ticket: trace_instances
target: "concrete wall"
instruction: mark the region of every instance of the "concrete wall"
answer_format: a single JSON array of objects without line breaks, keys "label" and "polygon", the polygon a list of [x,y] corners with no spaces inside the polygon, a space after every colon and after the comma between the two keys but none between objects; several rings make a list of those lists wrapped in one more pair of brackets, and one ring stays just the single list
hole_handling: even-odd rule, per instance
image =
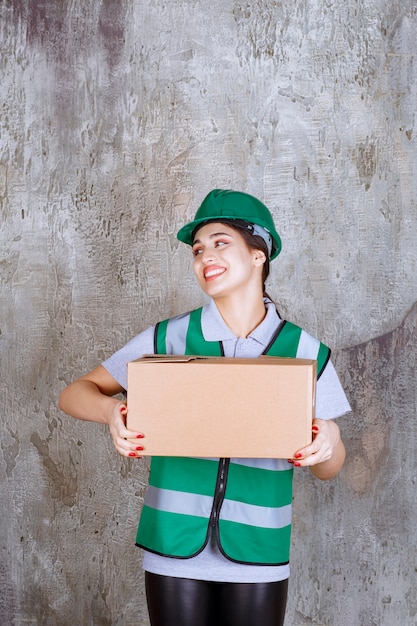
[{"label": "concrete wall", "polygon": [[139,551],[133,545],[147,477],[146,461],[126,461],[117,455],[105,427],[74,421],[57,411],[57,395],[67,382],[98,363],[146,325],[202,302],[190,272],[190,252],[175,240],[176,228],[192,215],[203,196],[214,186],[247,190],[264,199],[273,212],[284,243],[283,253],[274,264],[269,289],[284,314],[331,344],[354,411],[341,421],[348,452],[347,464],[337,480],[320,485],[305,471],[297,472],[291,594],[286,625],[405,626],[417,623],[416,552],[416,352],[417,248],[415,104],[417,100],[416,7],[412,0],[395,3],[389,0],[253,0],[135,0],[67,1],[4,0],[0,5],[1,81],[0,138],[0,271],[1,421],[0,624],[146,626],[147,622]]}]

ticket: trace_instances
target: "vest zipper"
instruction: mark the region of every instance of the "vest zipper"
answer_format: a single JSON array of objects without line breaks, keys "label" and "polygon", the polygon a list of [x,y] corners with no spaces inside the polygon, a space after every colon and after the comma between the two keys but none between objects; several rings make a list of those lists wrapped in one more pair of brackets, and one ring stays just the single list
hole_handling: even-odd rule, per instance
[{"label": "vest zipper", "polygon": [[225,495],[225,491],[227,480],[228,473],[230,462],[230,458],[220,458],[215,490],[214,494],[212,510],[210,516],[210,525],[214,528],[212,529],[217,529],[218,525],[219,514]]}]

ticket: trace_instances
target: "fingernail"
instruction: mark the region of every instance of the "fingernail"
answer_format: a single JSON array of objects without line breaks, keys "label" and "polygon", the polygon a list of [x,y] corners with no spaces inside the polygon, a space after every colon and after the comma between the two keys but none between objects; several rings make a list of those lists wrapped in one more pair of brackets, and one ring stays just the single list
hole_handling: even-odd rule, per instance
[{"label": "fingernail", "polygon": [[137,435],[136,438],[144,438],[144,434],[141,433]]},{"label": "fingernail", "polygon": [[127,408],[123,406],[120,407],[120,411],[121,413],[125,413],[127,412]]},{"label": "fingernail", "polygon": [[319,427],[315,425],[312,427],[312,431],[317,433],[318,431],[319,433]]},{"label": "fingernail", "polygon": [[127,455],[130,457],[136,457],[136,452],[131,452]]},{"label": "fingernail", "polygon": [[295,459],[296,458],[298,459],[302,457],[302,454],[300,453],[296,453],[295,455]]},{"label": "fingernail", "polygon": [[144,447],[142,446],[137,446],[136,449],[138,451],[140,451],[144,449]]},{"label": "fingernail", "polygon": [[288,463],[292,464],[295,462],[291,459],[288,459]]},{"label": "fingernail", "polygon": [[294,462],[294,466],[299,467],[302,465],[298,462]]}]

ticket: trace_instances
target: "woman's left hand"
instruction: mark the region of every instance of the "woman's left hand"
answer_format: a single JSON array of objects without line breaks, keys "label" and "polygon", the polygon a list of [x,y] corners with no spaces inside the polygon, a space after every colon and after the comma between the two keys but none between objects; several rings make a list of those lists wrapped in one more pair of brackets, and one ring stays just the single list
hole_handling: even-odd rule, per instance
[{"label": "woman's left hand", "polygon": [[317,418],[313,420],[312,430],[313,436],[312,443],[296,452],[293,457],[288,461],[298,467],[310,467],[312,472],[319,478],[325,480],[331,478],[336,475],[343,465],[345,457],[345,449],[341,439],[339,427],[333,420],[324,420]]}]

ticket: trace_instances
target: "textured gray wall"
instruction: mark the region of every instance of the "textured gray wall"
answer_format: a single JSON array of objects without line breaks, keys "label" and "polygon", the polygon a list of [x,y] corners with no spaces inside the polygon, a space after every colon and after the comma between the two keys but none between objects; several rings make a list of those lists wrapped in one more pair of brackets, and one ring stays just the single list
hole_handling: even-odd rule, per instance
[{"label": "textured gray wall", "polygon": [[341,421],[349,457],[339,478],[322,485],[301,471],[296,476],[293,570],[287,625],[402,626],[417,624],[416,551],[416,422],[417,178],[415,105],[417,101],[416,6],[412,0],[395,3],[390,0],[253,0],[157,0],[47,1],[4,0],[0,3],[1,83],[0,135],[1,403],[0,624],[137,626],[147,624],[139,550],[132,547],[147,477],[146,461],[126,461],[117,455],[105,427],[73,421],[55,408],[59,391],[76,376],[94,366],[147,324],[201,303],[190,270],[190,253],[175,240],[176,228],[192,215],[200,200],[212,187],[232,187],[258,194],[272,210],[284,242],[284,252],[274,264],[269,288],[284,314],[331,344],[354,411]]}]

